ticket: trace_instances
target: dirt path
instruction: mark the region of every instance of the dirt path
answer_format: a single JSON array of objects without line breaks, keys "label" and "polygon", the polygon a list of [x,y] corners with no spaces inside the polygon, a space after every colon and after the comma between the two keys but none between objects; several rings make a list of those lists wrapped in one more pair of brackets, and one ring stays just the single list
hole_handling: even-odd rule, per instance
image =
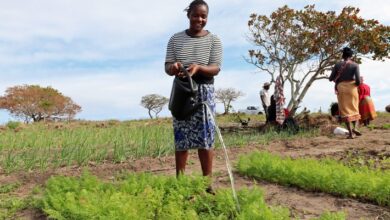
[{"label": "dirt path", "polygon": [[[297,139],[286,141],[276,141],[267,145],[250,145],[245,147],[237,148],[233,146],[229,151],[229,156],[234,165],[238,160],[238,156],[249,153],[255,150],[265,150],[279,155],[295,157],[308,157],[321,158],[327,156],[333,157],[341,160],[353,152],[358,152],[364,156],[374,157],[380,155],[390,155],[390,130],[384,130],[378,129],[370,130],[366,128],[362,128],[363,136],[357,138],[353,140],[348,140],[343,137],[336,137],[332,135],[301,139]],[[390,208],[380,206],[348,198],[342,198],[323,193],[306,192],[302,190],[292,187],[287,187],[263,181],[256,181],[234,173],[236,188],[259,186],[263,188],[265,192],[265,196],[268,204],[286,206],[292,211],[293,215],[302,219],[309,219],[313,217],[317,217],[325,211],[344,211],[348,214],[348,219],[383,219],[390,220]],[[101,178],[109,181],[114,179],[115,175],[123,171],[138,172],[153,172],[157,174],[168,175],[175,175],[174,160],[174,156],[159,158],[145,158],[120,164],[107,163],[98,165],[90,163],[88,167],[91,173]],[[63,175],[76,176],[80,174],[84,168],[75,167],[67,167],[41,172],[30,172],[16,173],[9,175],[0,175],[0,184],[16,182],[23,184],[14,194],[21,197],[27,196],[36,185],[43,185],[51,175]],[[218,149],[216,151],[214,169],[214,184],[215,188],[224,187],[230,187],[230,182],[227,174],[222,150]],[[200,173],[200,167],[196,152],[191,152],[186,173]],[[41,214],[31,210],[27,210],[17,215],[23,219],[45,219]],[[386,118],[381,121],[377,122],[378,124],[389,123],[390,118]]]}]

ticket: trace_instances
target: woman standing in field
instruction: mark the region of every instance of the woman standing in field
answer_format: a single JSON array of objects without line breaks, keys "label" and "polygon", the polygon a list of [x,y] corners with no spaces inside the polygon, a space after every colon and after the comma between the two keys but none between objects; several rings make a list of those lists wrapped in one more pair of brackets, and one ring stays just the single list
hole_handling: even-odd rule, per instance
[{"label": "woman standing in field", "polygon": [[[360,136],[361,134],[357,129],[357,123],[360,118],[359,109],[359,98],[358,89],[357,89],[360,84],[360,79],[359,66],[354,62],[351,59],[353,52],[349,47],[344,47],[342,56],[343,60],[335,65],[329,78],[330,81],[334,81],[336,84],[336,90],[338,101],[340,117],[341,121],[345,122],[349,133],[348,138],[353,139],[356,135]],[[354,125],[352,129],[351,123]]]},{"label": "woman standing in field", "polygon": [[[183,66],[187,69],[193,80],[199,84],[198,94],[199,100],[197,101],[207,102],[214,115],[215,111],[214,78],[219,72],[222,60],[222,46],[219,38],[204,28],[207,23],[209,8],[206,2],[202,0],[193,0],[186,10],[189,21],[189,28],[173,35],[168,42],[165,64],[165,72],[171,76],[185,77],[179,68]],[[201,165],[203,176],[211,176],[212,172],[213,152],[215,125],[208,113],[206,107],[202,105],[189,119],[179,120],[173,117],[173,126],[174,130],[176,171],[177,176],[184,172],[188,156],[188,150],[193,149],[197,149]]]},{"label": "woman standing in field", "polygon": [[373,102],[370,95],[370,87],[366,84],[364,83],[363,78],[364,77],[360,77],[360,84],[358,88],[359,96],[359,112],[361,116],[361,118],[360,122],[364,124],[366,126],[368,126],[371,120],[375,119],[377,116]]}]

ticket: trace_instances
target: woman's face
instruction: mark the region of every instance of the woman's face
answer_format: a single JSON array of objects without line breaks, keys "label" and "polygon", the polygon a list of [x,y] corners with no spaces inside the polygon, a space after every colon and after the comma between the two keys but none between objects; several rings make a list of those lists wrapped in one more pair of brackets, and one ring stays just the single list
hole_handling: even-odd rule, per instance
[{"label": "woman's face", "polygon": [[198,5],[189,13],[190,29],[191,30],[195,32],[198,32],[202,30],[205,26],[207,22],[208,14],[208,10],[206,6],[207,5]]}]

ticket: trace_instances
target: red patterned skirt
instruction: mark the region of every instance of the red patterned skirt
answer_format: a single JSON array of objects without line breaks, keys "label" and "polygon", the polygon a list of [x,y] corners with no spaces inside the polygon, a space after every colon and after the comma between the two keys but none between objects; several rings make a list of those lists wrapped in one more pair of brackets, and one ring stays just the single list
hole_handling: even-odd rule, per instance
[{"label": "red patterned skirt", "polygon": [[376,118],[377,116],[375,109],[374,104],[370,96],[365,96],[359,103],[359,112],[361,116],[361,121],[367,120],[372,120]]}]

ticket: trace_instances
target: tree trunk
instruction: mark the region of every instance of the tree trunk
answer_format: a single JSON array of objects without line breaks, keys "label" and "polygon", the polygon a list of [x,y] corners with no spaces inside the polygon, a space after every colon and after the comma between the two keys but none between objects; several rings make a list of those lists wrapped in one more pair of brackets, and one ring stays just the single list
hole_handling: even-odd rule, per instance
[{"label": "tree trunk", "polygon": [[316,80],[317,73],[311,77],[309,81],[304,87],[302,91],[299,95],[299,97],[295,100],[294,101],[292,105],[291,112],[290,110],[290,115],[293,116],[296,112],[297,109],[299,105],[302,101],[304,97],[314,81]]},{"label": "tree trunk", "polygon": [[224,115],[228,114],[229,107],[229,103],[223,102],[224,106],[224,114],[223,112]]},{"label": "tree trunk", "polygon": [[226,112],[226,114],[228,114],[231,106],[230,102],[231,104],[231,102],[230,100],[227,105]]},{"label": "tree trunk", "polygon": [[148,113],[151,119],[153,119],[153,117],[151,113],[151,111],[152,110],[148,109]]}]

